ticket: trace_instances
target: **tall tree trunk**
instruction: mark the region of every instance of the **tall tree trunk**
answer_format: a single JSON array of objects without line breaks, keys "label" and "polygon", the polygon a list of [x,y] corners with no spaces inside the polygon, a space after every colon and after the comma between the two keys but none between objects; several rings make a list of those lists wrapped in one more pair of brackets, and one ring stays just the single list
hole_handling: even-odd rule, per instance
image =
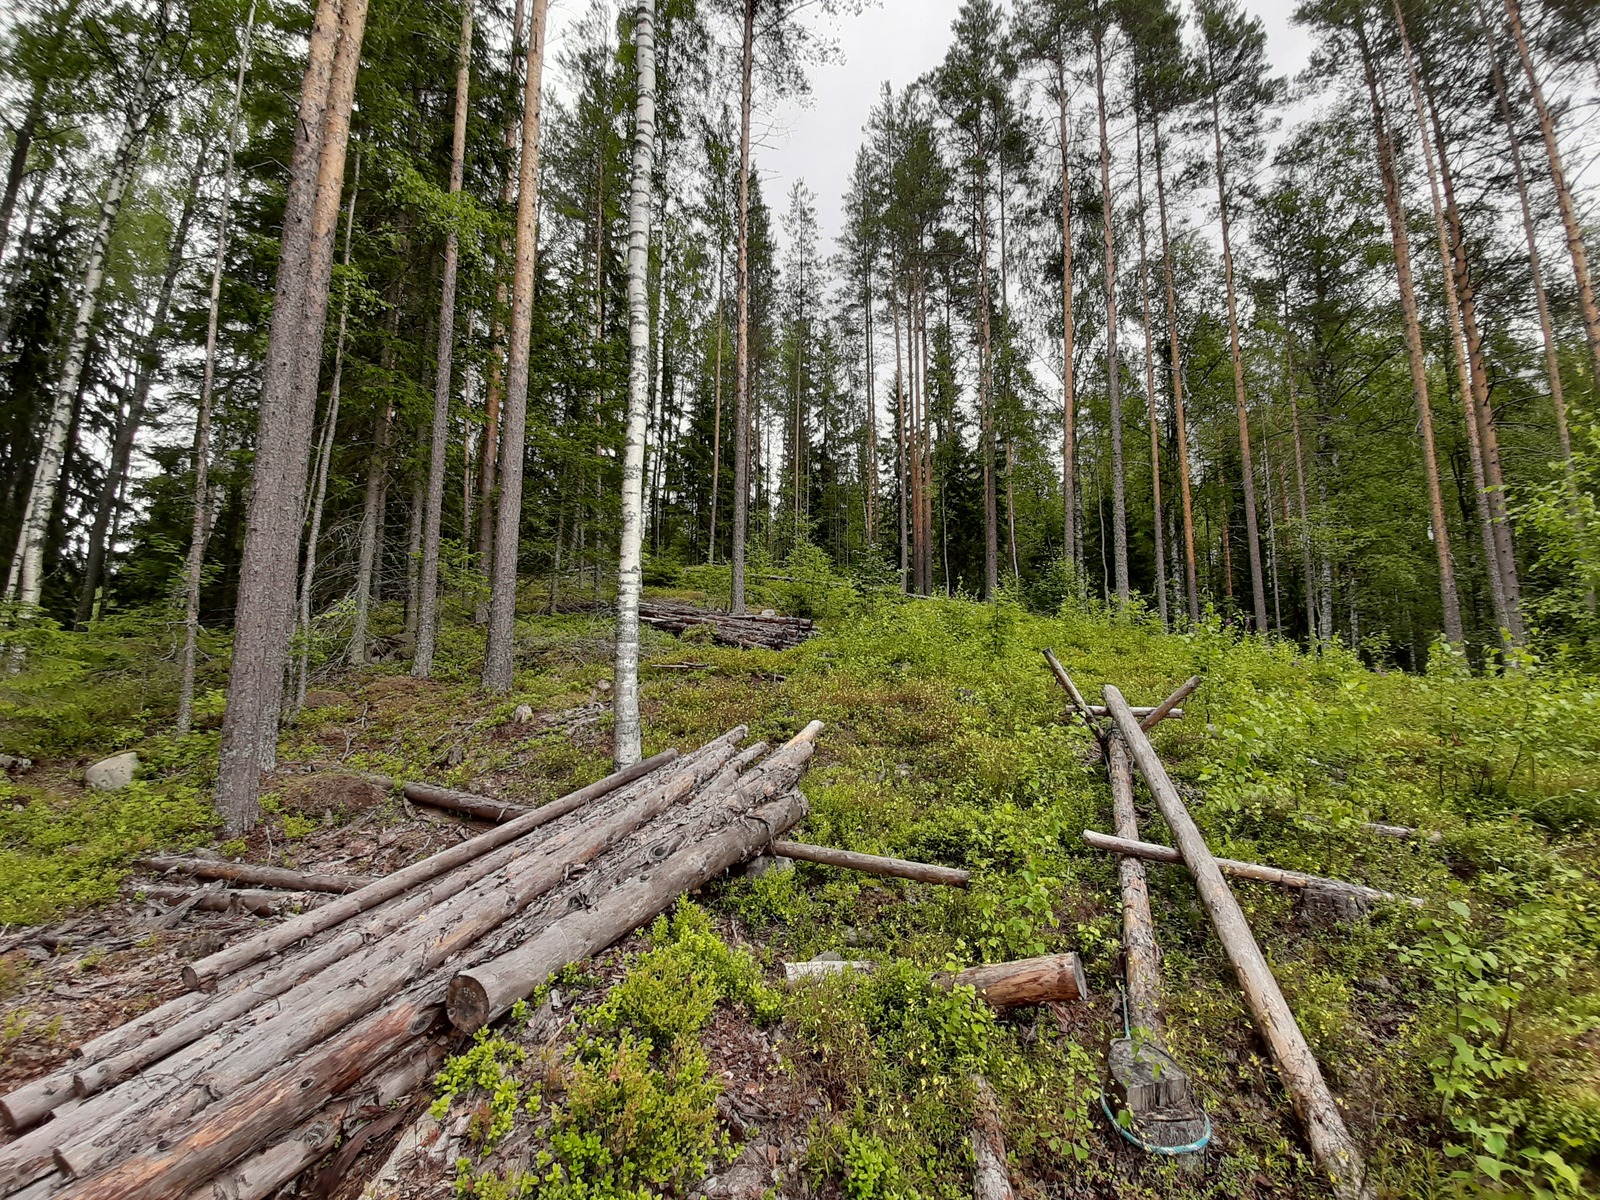
[{"label": "tall tree trunk", "polygon": [[1166,313],[1169,336],[1171,390],[1177,438],[1177,458],[1182,513],[1186,595],[1191,624],[1198,624],[1200,613],[1186,414],[1183,393],[1182,370],[1176,302],[1176,288],[1170,248],[1163,165],[1163,142],[1158,118],[1153,118],[1152,127],[1157,190],[1159,227],[1163,267]]},{"label": "tall tree trunk", "polygon": [[1063,477],[1064,539],[1067,564],[1075,571],[1081,570],[1081,543],[1077,521],[1076,429],[1074,359],[1073,252],[1071,225],[1070,137],[1065,78],[1066,49],[1058,43],[1056,50],[1058,131],[1061,160],[1061,193],[1063,356]]},{"label": "tall tree trunk", "polygon": [[1538,118],[1552,182],[1557,198],[1574,272],[1586,337],[1593,361],[1596,380],[1600,380],[1600,315],[1589,269],[1586,246],[1571,191],[1565,175],[1552,116],[1544,98],[1521,21],[1520,0],[1502,0]]},{"label": "tall tree trunk", "polygon": [[[370,609],[374,594],[378,590],[377,576],[381,573],[389,444],[395,408],[389,399],[382,397],[377,413],[363,494],[362,521],[360,530],[352,625],[346,656],[349,663],[357,666],[366,664]],[[380,352],[380,366],[387,372],[393,365],[393,348],[397,334],[402,295],[397,281],[386,321],[388,334]]]},{"label": "tall tree trunk", "polygon": [[993,377],[987,193],[987,167],[982,145],[978,147],[980,161],[985,162],[978,192],[978,229],[979,233],[978,284],[980,354],[979,359],[979,385],[983,471],[985,538],[984,556],[985,584],[984,599],[998,601],[998,525],[996,475],[996,445]]},{"label": "tall tree trunk", "polygon": [[293,589],[283,586],[294,574],[311,441],[334,240],[340,207],[349,121],[367,9],[365,0],[319,0],[310,40],[307,69],[295,132],[272,324],[262,382],[256,463],[240,569],[232,667],[220,754],[217,799],[228,833],[241,834],[257,821],[260,772],[274,763],[286,659],[294,612]]},{"label": "tall tree trunk", "polygon": [[[1510,107],[1507,87],[1497,48],[1491,38],[1490,43],[1492,76],[1499,110],[1508,134],[1508,149],[1516,177],[1523,232],[1528,251],[1530,276],[1540,328],[1553,409],[1562,457],[1564,483],[1568,494],[1569,513],[1577,528],[1583,529],[1584,520],[1580,507],[1567,408],[1557,342],[1544,279],[1542,261],[1532,214],[1528,179],[1515,120]],[[1596,606],[1593,587],[1586,589],[1586,603],[1591,610]]]},{"label": "tall tree trunk", "polygon": [[198,197],[198,189],[207,151],[206,139],[201,138],[174,233],[151,324],[137,357],[138,367],[127,412],[117,431],[105,480],[99,494],[89,538],[86,565],[74,619],[74,628],[83,629],[88,623],[104,567],[107,550],[106,536],[114,512],[119,509],[118,496],[126,481],[133,448],[159,362],[160,345],[165,335],[172,298],[184,261],[184,253]]},{"label": "tall tree trunk", "polygon": [[0,262],[4,259],[17,200],[23,179],[27,173],[27,162],[34,138],[43,115],[47,78],[42,72],[35,80],[25,112],[15,131],[3,191],[0,195]]},{"label": "tall tree trunk", "polygon": [[1116,595],[1119,610],[1126,610],[1130,601],[1127,537],[1127,515],[1120,385],[1120,366],[1116,288],[1115,223],[1110,181],[1110,154],[1104,78],[1103,46],[1104,28],[1094,32],[1095,78],[1096,82],[1106,290],[1106,351],[1105,364],[1112,453],[1113,524],[1112,533],[1114,546],[1113,563]]},{"label": "tall tree trunk", "polygon": [[1440,163],[1435,163],[1421,86],[1402,10],[1397,0],[1393,6],[1429,186],[1459,393],[1463,412],[1489,590],[1496,623],[1509,648],[1521,641],[1520,615],[1513,607],[1515,593],[1515,564],[1502,561],[1503,548],[1494,528],[1497,516],[1485,469],[1483,416],[1487,405],[1480,402],[1483,380],[1475,377],[1463,321],[1458,265],[1457,258],[1446,223],[1445,206],[1440,193],[1439,166],[1443,165],[1445,149],[1441,128],[1439,141]]},{"label": "tall tree trunk", "polygon": [[71,331],[53,395],[52,407],[32,481],[5,593],[25,607],[38,606],[42,592],[45,550],[67,450],[68,435],[105,273],[105,261],[110,238],[137,164],[139,150],[152,116],[151,83],[162,54],[157,49],[144,61],[135,80],[120,136],[112,157],[109,179],[101,199],[95,230],[87,252]]},{"label": "tall tree trunk", "polygon": [[714,401],[712,472],[707,562],[714,565],[716,557],[717,521],[720,490],[721,439],[722,427],[722,385],[724,314],[725,307],[723,245],[719,226],[718,241],[717,298],[715,312],[716,338],[713,393]]},{"label": "tall tree trunk", "polygon": [[1159,616],[1165,629],[1171,627],[1164,563],[1165,559],[1159,425],[1156,404],[1154,362],[1148,265],[1146,205],[1143,183],[1142,118],[1136,110],[1135,118],[1136,170],[1136,194],[1138,207],[1139,257],[1139,280],[1144,330],[1145,377],[1149,428],[1152,488],[1155,579]]},{"label": "tall tree trunk", "polygon": [[902,593],[910,593],[909,520],[908,490],[909,474],[909,449],[907,433],[906,392],[905,374],[902,365],[902,350],[898,284],[891,282],[890,295],[891,315],[895,344],[895,361],[897,490],[899,506],[899,573]]},{"label": "tall tree trunk", "polygon": [[522,500],[522,489],[537,230],[538,174],[542,71],[546,29],[547,0],[533,0],[525,69],[516,233],[512,317],[507,364],[507,385],[502,417],[500,475],[493,557],[490,615],[482,685],[489,693],[502,694],[512,687],[514,668],[514,629]]},{"label": "tall tree trunk", "polygon": [[1380,170],[1397,271],[1414,400],[1418,414],[1434,544],[1439,566],[1442,615],[1445,637],[1454,647],[1463,647],[1464,640],[1459,601],[1441,492],[1424,354],[1405,222],[1393,153],[1393,147],[1378,90],[1374,68],[1364,29],[1356,26],[1373,116]]},{"label": "tall tree trunk", "polygon": [[656,129],[655,94],[654,0],[638,0],[634,28],[637,81],[629,228],[627,288],[630,340],[627,416],[621,487],[621,525],[619,558],[614,703],[615,722],[614,761],[619,770],[637,763],[643,754],[638,689],[639,646],[639,605],[642,588],[642,480],[649,382],[649,226]]},{"label": "tall tree trunk", "polygon": [[320,448],[317,454],[313,493],[308,522],[305,556],[300,578],[298,624],[300,639],[293,708],[296,713],[304,706],[309,671],[312,606],[323,517],[342,394],[342,376],[349,311],[350,287],[349,272],[352,258],[354,213],[360,185],[361,157],[359,147],[353,169],[350,199],[346,211],[340,315],[337,329],[332,377]]},{"label": "tall tree trunk", "polygon": [[751,425],[749,321],[750,297],[749,258],[749,189],[755,16],[758,0],[742,0],[743,22],[741,74],[740,168],[738,197],[736,319],[736,380],[733,506],[732,525],[730,607],[735,614],[745,612],[745,568],[751,464],[750,459]]},{"label": "tall tree trunk", "polygon": [[1228,205],[1228,189],[1221,130],[1219,88],[1215,81],[1215,64],[1210,62],[1208,45],[1208,65],[1211,78],[1210,99],[1219,208],[1220,227],[1230,350],[1238,424],[1247,544],[1256,630],[1267,634],[1267,614],[1257,517],[1254,470],[1250,439],[1249,418],[1236,300]]},{"label": "tall tree trunk", "polygon": [[223,174],[209,294],[206,345],[194,443],[194,505],[185,568],[184,640],[180,658],[180,686],[175,725],[179,735],[187,733],[191,727],[197,651],[199,605],[205,545],[209,531],[208,508],[208,471],[212,398],[214,390],[222,276],[225,268],[233,192],[239,117],[244,84],[248,71],[256,7],[252,0],[241,42],[235,86],[229,113]]},{"label": "tall tree trunk", "polygon": [[1287,285],[1284,287],[1284,306],[1285,364],[1286,388],[1291,415],[1300,538],[1307,624],[1308,640],[1319,641],[1314,593],[1311,531],[1293,349],[1293,334],[1290,319]]},{"label": "tall tree trunk", "polygon": [[[486,390],[483,434],[480,446],[478,525],[476,550],[487,597],[492,564],[500,416],[505,383],[504,360],[498,356],[500,347],[505,344],[506,332],[502,315],[509,303],[504,264],[514,254],[510,241],[502,239],[496,265],[496,294],[491,331],[496,353],[492,361]],[[512,77],[519,75],[525,59],[523,39],[527,0],[516,0],[510,49]],[[516,104],[508,104],[503,139],[510,161],[516,161],[519,151],[521,112]],[[516,200],[517,171],[507,169],[500,198],[503,209],[510,209]],[[476,623],[487,624],[489,603],[485,600],[478,604],[474,616]]]},{"label": "tall tree trunk", "polygon": [[[459,242],[457,229],[452,225],[446,236],[442,274],[434,402],[420,564],[417,639],[411,674],[418,679],[431,676],[437,633],[437,610],[441,531],[452,376]],[[462,190],[468,113],[473,14],[471,0],[466,0],[462,10],[449,190],[452,197]]]}]

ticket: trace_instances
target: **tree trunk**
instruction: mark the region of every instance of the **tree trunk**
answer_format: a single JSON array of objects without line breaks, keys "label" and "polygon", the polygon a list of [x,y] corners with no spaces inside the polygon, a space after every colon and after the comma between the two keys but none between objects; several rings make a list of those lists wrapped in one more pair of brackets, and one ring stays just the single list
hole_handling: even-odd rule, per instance
[{"label": "tree trunk", "polygon": [[1127,537],[1127,515],[1117,327],[1115,231],[1110,179],[1110,153],[1108,136],[1103,54],[1104,28],[1094,32],[1095,73],[1099,130],[1099,147],[1106,288],[1106,353],[1105,364],[1112,453],[1113,535],[1113,567],[1118,610],[1125,611],[1130,601]]},{"label": "tree trunk", "polygon": [[1552,116],[1544,98],[1521,21],[1519,0],[1503,0],[1510,27],[1538,117],[1552,182],[1560,210],[1576,283],[1587,342],[1593,359],[1595,378],[1600,381],[1600,315],[1589,269],[1586,246],[1571,191],[1566,179]]},{"label": "tree trunk", "polygon": [[985,583],[984,598],[992,602],[998,601],[998,526],[991,318],[991,298],[989,284],[987,185],[987,163],[981,143],[978,157],[985,163],[978,191],[978,210],[979,254],[977,263],[979,316],[979,385],[983,471],[985,538],[984,557]]},{"label": "tree trunk", "polygon": [[1153,118],[1153,145],[1156,173],[1159,225],[1162,254],[1170,354],[1170,377],[1177,437],[1177,459],[1181,497],[1186,593],[1191,624],[1198,624],[1200,615],[1186,413],[1183,396],[1182,371],[1176,303],[1176,289],[1169,242],[1169,231],[1163,169],[1163,144],[1159,121]]},{"label": "tree trunk", "polygon": [[643,466],[649,382],[649,226],[656,129],[654,24],[655,0],[638,0],[634,28],[637,80],[628,248],[629,367],[626,430],[621,486],[621,522],[618,577],[614,704],[614,768],[623,769],[640,760],[642,737],[639,708],[639,603],[642,591]]},{"label": "tree trunk", "polygon": [[1423,347],[1404,215],[1393,155],[1393,147],[1379,96],[1373,63],[1363,27],[1356,28],[1372,110],[1379,164],[1398,277],[1413,392],[1421,432],[1424,466],[1430,502],[1430,520],[1439,567],[1444,633],[1451,646],[1464,646],[1463,628],[1441,492]]},{"label": "tree trunk", "polygon": [[99,205],[96,226],[88,248],[71,331],[53,395],[51,411],[29,491],[16,552],[12,562],[5,595],[12,596],[25,608],[38,606],[42,593],[45,550],[67,450],[69,428],[78,394],[99,299],[111,235],[136,168],[138,154],[153,114],[152,79],[162,54],[157,50],[143,63],[136,77],[118,142],[112,157],[109,179]]},{"label": "tree trunk", "polygon": [[1218,193],[1220,228],[1230,349],[1238,423],[1248,556],[1250,567],[1256,631],[1264,635],[1268,634],[1266,601],[1258,528],[1253,459],[1251,451],[1248,408],[1236,301],[1228,206],[1228,190],[1222,139],[1218,84],[1215,79],[1215,64],[1210,62],[1208,45],[1208,70],[1211,76],[1210,101]]},{"label": "tree trunk", "polygon": [[495,534],[489,627],[482,682],[485,691],[502,694],[512,687],[514,668],[514,628],[522,501],[522,488],[537,229],[538,175],[542,72],[546,26],[547,0],[532,0],[524,86],[512,315],[507,366],[507,386],[503,412],[501,467]]},{"label": "tree trunk", "polygon": [[317,381],[352,102],[367,9],[365,0],[320,0],[312,31],[287,197],[272,327],[262,383],[256,462],[240,571],[232,668],[220,755],[217,800],[229,833],[242,833],[258,819],[259,772],[274,760],[286,657],[294,613],[293,590],[283,584],[294,575],[317,391]]},{"label": "tree trunk", "polygon": [[[454,225],[447,231],[442,272],[434,403],[423,527],[419,583],[417,637],[411,673],[416,678],[430,678],[437,636],[437,609],[441,530],[452,375],[459,240]],[[473,14],[471,0],[467,0],[462,11],[449,190],[453,197],[462,190],[468,113]]]},{"label": "tree trunk", "polygon": [[1285,285],[1284,315],[1286,387],[1291,416],[1302,564],[1308,641],[1319,641],[1314,591],[1311,534],[1293,352],[1293,336],[1290,322],[1287,289]]},{"label": "tree trunk", "polygon": [[742,0],[743,28],[741,70],[740,171],[738,189],[736,320],[736,386],[731,565],[731,611],[742,614],[745,607],[745,568],[750,478],[750,426],[751,422],[749,322],[750,294],[749,261],[749,187],[755,21],[757,0]]},{"label": "tree trunk", "polygon": [[[381,399],[364,488],[363,511],[355,584],[354,613],[351,637],[348,644],[347,658],[351,665],[364,665],[367,661],[368,624],[375,569],[381,564],[384,496],[388,446],[394,413],[392,404],[386,399]],[[399,308],[398,304],[391,307],[391,327],[398,316]]]},{"label": "tree trunk", "polygon": [[4,259],[17,200],[27,169],[28,156],[43,113],[47,76],[41,72],[35,79],[26,110],[15,131],[3,192],[0,196],[0,262]]},{"label": "tree trunk", "polygon": [[1139,280],[1144,330],[1144,354],[1152,481],[1153,528],[1156,591],[1159,616],[1164,628],[1171,629],[1171,624],[1164,564],[1165,560],[1159,421],[1157,415],[1147,247],[1146,205],[1143,183],[1142,119],[1136,110],[1135,119],[1136,151],[1136,193],[1138,206],[1139,258]]},{"label": "tree trunk", "polygon": [[179,218],[177,222],[149,331],[137,356],[138,368],[127,411],[117,431],[104,483],[99,494],[88,544],[86,566],[75,613],[74,628],[86,628],[100,583],[107,551],[106,536],[113,512],[118,508],[118,493],[127,476],[133,445],[140,427],[159,360],[161,342],[167,331],[167,322],[175,286],[184,262],[184,252],[198,197],[198,188],[208,148],[204,136],[197,150]]},{"label": "tree trunk", "polygon": [[313,496],[307,530],[305,557],[300,579],[298,623],[301,640],[295,680],[294,712],[304,706],[309,670],[312,605],[323,517],[341,399],[344,352],[349,312],[349,273],[352,257],[354,212],[360,184],[361,156],[358,148],[353,171],[350,200],[346,212],[343,264],[346,274],[343,286],[330,393],[324,420],[322,442],[318,453]]},{"label": "tree trunk", "polygon": [[1062,258],[1063,372],[1063,472],[1064,540],[1067,565],[1076,572],[1081,569],[1081,549],[1077,521],[1076,429],[1074,359],[1073,252],[1071,229],[1070,137],[1065,80],[1065,47],[1058,45],[1056,50],[1058,135],[1061,160],[1061,231],[1063,242]]},{"label": "tree trunk", "polygon": [[900,589],[902,593],[910,593],[908,486],[908,472],[909,454],[905,393],[905,374],[902,362],[901,331],[897,282],[891,282],[890,293],[891,321],[894,330],[897,476],[896,486],[899,514],[899,563]]}]

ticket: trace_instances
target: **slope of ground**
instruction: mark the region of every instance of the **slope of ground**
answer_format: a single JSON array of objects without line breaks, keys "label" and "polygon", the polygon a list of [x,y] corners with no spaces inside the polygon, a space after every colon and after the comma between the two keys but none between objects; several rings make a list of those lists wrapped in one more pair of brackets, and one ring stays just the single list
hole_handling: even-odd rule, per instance
[{"label": "slope of ground", "polygon": [[[1086,693],[1115,682],[1134,704],[1156,702],[1191,672],[1207,682],[1156,738],[1214,851],[1424,896],[1427,907],[1383,906],[1353,924],[1306,912],[1270,885],[1236,884],[1245,911],[1387,1195],[1430,1195],[1482,1189],[1579,1195],[1600,1165],[1600,762],[1600,699],[1591,680],[1551,663],[1478,679],[1441,651],[1426,677],[1373,673],[1343,650],[1311,655],[1209,629],[1182,635],[1074,609],[1052,617],[955,601],[859,601],[842,587],[825,596],[823,635],[791,652],[739,651],[647,632],[642,675],[647,751],[697,745],[738,723],[775,742],[815,717],[828,723],[805,786],[812,805],[800,839],[970,868],[974,884],[963,892],[806,866],[716,884],[673,918],[562,981],[446,1068],[427,1163],[397,1171],[393,1194],[507,1196],[739,1195],[968,1196],[973,1075],[982,1072],[998,1092],[1015,1183],[1026,1196],[1308,1196],[1322,1193],[1299,1130],[1184,870],[1150,868],[1171,1046],[1194,1077],[1217,1131],[1194,1161],[1155,1160],[1128,1147],[1099,1111],[1105,1046],[1120,1029],[1116,862],[1083,846],[1082,830],[1111,827],[1104,771],[1084,730],[1068,722],[1039,650],[1052,645]],[[35,761],[0,787],[0,961],[0,1085],[39,1073],[90,1032],[160,1000],[172,963],[255,919],[197,914],[166,930],[125,873],[139,849],[192,845],[289,865],[374,874],[463,835],[463,826],[352,782],[339,768],[436,781],[534,804],[603,773],[609,754],[609,629],[603,618],[530,616],[520,627],[517,689],[491,702],[474,688],[481,635],[465,621],[448,627],[436,681],[410,681],[399,662],[351,674],[328,669],[285,736],[263,826],[247,841],[217,845],[206,806],[220,696],[209,695],[197,733],[169,736],[171,674],[158,624],[39,636],[26,670],[0,684],[0,749]],[[1023,1009],[998,1018],[972,997],[929,986],[940,969],[1070,948],[1083,954],[1095,998],[1057,1013]],[[782,992],[778,963],[826,952],[880,963],[875,973]],[[142,778],[123,793],[84,794],[81,766],[130,745],[142,753]],[[1375,838],[1361,823],[1381,820],[1439,833],[1438,841]],[[38,923],[74,922],[43,956]],[[399,1131],[346,1171],[371,1174]],[[1144,837],[1168,842],[1160,817],[1143,808]]]}]

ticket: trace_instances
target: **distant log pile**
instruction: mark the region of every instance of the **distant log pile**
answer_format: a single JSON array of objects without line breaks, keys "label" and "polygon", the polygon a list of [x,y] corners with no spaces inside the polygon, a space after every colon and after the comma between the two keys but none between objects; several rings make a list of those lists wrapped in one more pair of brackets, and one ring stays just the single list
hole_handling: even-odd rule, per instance
[{"label": "distant log pile", "polygon": [[[717,643],[747,649],[785,650],[800,645],[815,634],[815,622],[809,618],[778,615],[770,610],[738,614],[702,608],[688,603],[647,599],[641,601],[639,615],[641,621],[656,628],[679,634],[696,627],[708,627],[712,638]],[[560,605],[561,611],[609,611],[609,606],[592,603]]]},{"label": "distant log pile", "polygon": [[815,722],[774,753],[762,743],[740,750],[746,731],[739,727],[683,758],[669,751],[397,872],[341,894],[185,968],[187,993],[79,1047],[68,1066],[0,1098],[0,1115],[17,1136],[0,1148],[0,1196],[71,1200],[150,1200],[272,1196],[363,1119],[414,1090],[438,1067],[451,1021],[470,1029],[496,1017],[566,964],[590,955],[665,910],[681,895],[765,848],[807,811],[798,784],[821,726]]}]

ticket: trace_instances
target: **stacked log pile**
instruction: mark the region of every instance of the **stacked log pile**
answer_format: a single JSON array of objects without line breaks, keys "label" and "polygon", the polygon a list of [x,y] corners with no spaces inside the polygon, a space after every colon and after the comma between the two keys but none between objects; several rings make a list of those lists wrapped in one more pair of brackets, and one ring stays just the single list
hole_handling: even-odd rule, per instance
[{"label": "stacked log pile", "polygon": [[[707,627],[714,642],[739,648],[783,650],[800,645],[815,634],[815,622],[809,618],[779,615],[769,610],[739,614],[703,608],[683,602],[646,599],[640,601],[639,619],[656,628],[679,634],[693,628]],[[576,605],[561,604],[561,611],[610,611],[608,606],[585,603]]]},{"label": "stacked log pile", "polygon": [[746,731],[739,727],[685,757],[668,752],[256,934],[185,968],[188,993],[82,1046],[69,1066],[0,1098],[0,1114],[16,1136],[0,1148],[0,1196],[84,1200],[269,1196],[320,1157],[348,1126],[426,1081],[444,1053],[449,1017],[466,1029],[495,1018],[565,965],[593,953],[668,908],[678,896],[764,848],[805,814],[798,783],[820,726],[815,722],[771,755],[763,743],[740,750]]}]

